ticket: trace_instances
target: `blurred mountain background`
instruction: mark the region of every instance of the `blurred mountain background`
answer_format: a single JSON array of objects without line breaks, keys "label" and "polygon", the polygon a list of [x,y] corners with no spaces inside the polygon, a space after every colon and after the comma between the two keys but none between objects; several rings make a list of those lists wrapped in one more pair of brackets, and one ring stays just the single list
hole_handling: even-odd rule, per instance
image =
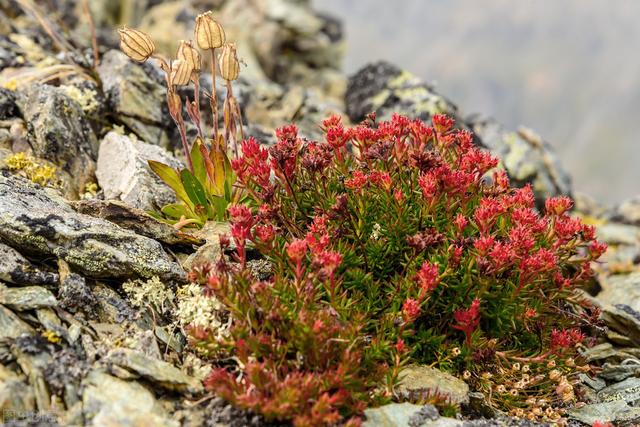
[{"label": "blurred mountain background", "polygon": [[636,0],[617,0],[613,3],[600,0],[540,0],[527,2],[507,0],[401,0],[314,0],[315,8],[335,14],[344,21],[347,43],[345,70],[350,74],[371,60],[386,59],[436,85],[438,91],[459,105],[465,111],[489,114],[512,129],[522,124],[533,128],[553,145],[573,178],[574,189],[588,194],[603,202],[612,203],[640,194],[640,142],[640,26],[636,25],[640,12],[640,2]]}]

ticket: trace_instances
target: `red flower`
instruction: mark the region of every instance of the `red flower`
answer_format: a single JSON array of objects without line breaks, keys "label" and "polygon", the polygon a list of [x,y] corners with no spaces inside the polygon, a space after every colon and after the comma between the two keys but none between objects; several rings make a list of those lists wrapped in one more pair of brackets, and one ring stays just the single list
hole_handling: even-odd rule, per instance
[{"label": "red flower", "polygon": [[418,183],[422,191],[423,196],[428,200],[431,201],[436,194],[437,188],[438,188],[438,184],[437,180],[433,174],[423,174],[418,178]]},{"label": "red flower", "polygon": [[458,234],[462,234],[469,222],[465,216],[461,213],[459,213],[456,217],[454,221]]},{"label": "red flower", "polygon": [[398,339],[395,345],[395,348],[398,353],[404,353],[407,349],[405,342],[402,339]]},{"label": "red flower", "polygon": [[464,331],[467,346],[471,345],[471,340],[472,334],[478,326],[480,321],[480,300],[476,297],[468,309],[461,309],[454,312],[454,318],[456,323],[452,328]]},{"label": "red flower", "polygon": [[605,253],[608,248],[607,244],[597,241],[593,241],[595,242],[590,243],[588,247],[589,252],[591,259],[596,259],[600,257],[601,255]]},{"label": "red flower", "polygon": [[439,270],[437,265],[427,261],[422,264],[420,269],[416,275],[416,280],[424,293],[430,292],[438,286],[439,280]]},{"label": "red flower", "polygon": [[595,421],[592,425],[592,427],[614,427],[614,425],[612,423],[608,422]]},{"label": "red flower", "polygon": [[550,198],[545,201],[545,210],[548,215],[561,215],[571,209],[573,205],[573,201],[569,198],[565,196],[557,197]]},{"label": "red flower", "polygon": [[287,254],[291,260],[295,263],[299,263],[305,258],[307,251],[307,246],[308,246],[306,241],[301,239],[296,239],[286,245],[286,250]]},{"label": "red flower", "polygon": [[407,298],[403,304],[402,311],[405,322],[411,322],[417,319],[420,314],[420,306],[417,300],[411,298]]},{"label": "red flower", "polygon": [[361,190],[368,182],[368,178],[361,170],[357,170],[352,173],[352,178],[345,180],[345,186],[350,189],[357,191]]},{"label": "red flower", "polygon": [[551,333],[550,347],[554,351],[558,351],[562,349],[572,347],[582,342],[585,338],[585,336],[580,330],[573,328],[574,329],[558,331],[557,329],[553,329]]},{"label": "red flower", "polygon": [[260,241],[266,243],[270,243],[275,237],[275,233],[273,225],[270,224],[266,225],[260,225],[255,228],[255,233]]},{"label": "red flower", "polygon": [[435,127],[439,132],[443,133],[451,129],[454,124],[454,120],[450,117],[446,115],[442,114],[436,114],[432,116],[432,122]]}]

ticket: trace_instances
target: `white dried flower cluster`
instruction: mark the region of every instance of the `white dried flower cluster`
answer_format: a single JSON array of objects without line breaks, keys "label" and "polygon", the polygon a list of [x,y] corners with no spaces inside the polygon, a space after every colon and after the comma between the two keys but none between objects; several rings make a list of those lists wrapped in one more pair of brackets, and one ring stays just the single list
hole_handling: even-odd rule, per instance
[{"label": "white dried flower cluster", "polygon": [[173,304],[175,297],[173,291],[165,286],[158,277],[155,276],[147,281],[139,280],[128,281],[123,284],[123,289],[129,298],[129,302],[135,307],[141,307],[151,305],[160,312],[164,312]]},{"label": "white dried flower cluster", "polygon": [[207,297],[203,295],[201,286],[195,283],[191,283],[178,289],[177,294],[177,308],[175,314],[181,327],[185,327],[190,325],[209,329],[222,331],[228,329],[228,324],[224,324],[221,320],[223,317],[223,308],[219,301],[214,297]]}]

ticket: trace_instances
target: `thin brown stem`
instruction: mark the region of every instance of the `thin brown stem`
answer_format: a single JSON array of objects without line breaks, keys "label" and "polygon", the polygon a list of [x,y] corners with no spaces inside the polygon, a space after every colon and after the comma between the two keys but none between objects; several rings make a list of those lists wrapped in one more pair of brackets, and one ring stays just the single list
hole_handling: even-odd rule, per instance
[{"label": "thin brown stem", "polygon": [[[211,51],[211,60],[212,82],[212,92],[210,100],[213,116],[213,138],[217,143],[218,137],[218,128],[219,118],[218,105],[216,85],[216,64],[215,47]],[[226,151],[226,140],[225,142],[225,153]]]},{"label": "thin brown stem", "polygon": [[201,125],[200,102],[200,85],[199,81],[200,77],[199,73],[194,73],[193,77],[194,87],[194,102],[195,106],[194,113],[196,117],[198,134],[204,143],[205,140]]},{"label": "thin brown stem", "polygon": [[96,29],[94,21],[89,7],[88,0],[82,0],[82,6],[85,13],[91,34],[91,39],[93,54],[93,69],[96,70],[99,65],[100,60],[97,40]]}]

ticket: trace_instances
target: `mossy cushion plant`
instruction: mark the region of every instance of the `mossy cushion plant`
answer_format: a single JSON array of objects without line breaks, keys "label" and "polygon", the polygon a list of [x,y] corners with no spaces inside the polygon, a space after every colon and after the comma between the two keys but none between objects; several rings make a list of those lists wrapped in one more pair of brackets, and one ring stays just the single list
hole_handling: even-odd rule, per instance
[{"label": "mossy cushion plant", "polygon": [[[277,130],[278,143],[268,150],[252,138],[242,142],[242,156],[231,162],[239,183],[257,208],[234,204],[229,210],[236,249],[234,263],[219,259],[193,272],[191,278],[203,284],[205,295],[214,295],[233,317],[230,332],[224,338],[205,327],[192,328],[192,343],[219,364],[206,381],[207,388],[241,407],[251,409],[271,420],[291,420],[300,427],[345,423],[357,426],[364,407],[392,399],[399,371],[408,363],[430,364],[457,375],[486,395],[490,405],[516,416],[551,421],[560,419],[565,406],[576,400],[573,385],[577,373],[589,370],[576,351],[585,344],[585,332],[598,313],[573,292],[592,276],[591,265],[607,247],[594,239],[594,229],[568,214],[573,202],[565,197],[549,199],[542,215],[535,210],[531,187],[511,189],[505,172],[496,169],[497,160],[473,145],[470,132],[454,129],[451,118],[437,114],[430,125],[400,116],[378,123],[373,115],[356,127],[345,128],[337,116],[324,120],[324,141],[308,141],[300,138],[294,125]],[[273,265],[273,275],[267,280],[258,280],[247,267],[245,249],[249,240]],[[222,237],[221,246],[227,246],[230,240]]]}]

